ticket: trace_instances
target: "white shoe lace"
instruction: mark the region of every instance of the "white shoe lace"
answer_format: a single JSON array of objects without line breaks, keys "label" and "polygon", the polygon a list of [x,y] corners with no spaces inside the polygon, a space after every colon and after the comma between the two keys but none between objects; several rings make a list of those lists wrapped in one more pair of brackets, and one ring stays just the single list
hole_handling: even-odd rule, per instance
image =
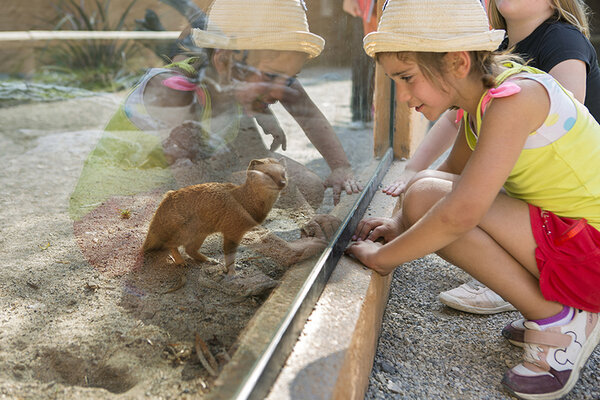
[{"label": "white shoe lace", "polygon": [[479,290],[486,287],[486,286],[477,280],[475,279],[471,279],[471,280],[463,284],[464,285],[475,290]]}]

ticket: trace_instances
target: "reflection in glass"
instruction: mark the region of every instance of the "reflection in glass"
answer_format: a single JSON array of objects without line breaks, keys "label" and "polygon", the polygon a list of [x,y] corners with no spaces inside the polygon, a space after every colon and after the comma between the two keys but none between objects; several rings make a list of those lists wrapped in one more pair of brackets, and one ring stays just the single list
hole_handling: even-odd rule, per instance
[{"label": "reflection in glass", "polygon": [[[319,62],[323,39],[308,30],[304,1],[261,0],[247,1],[217,0],[205,16],[201,2],[180,1],[148,11],[104,2],[60,2],[58,20],[98,21],[122,16],[123,26],[107,23],[96,30],[121,30],[136,18],[138,27],[151,31],[180,29],[179,12],[189,24],[175,44],[162,41],[77,41],[51,44],[38,53],[50,60],[117,47],[128,51],[127,70],[144,70],[127,84],[98,65],[99,75],[117,92],[72,89],[79,76],[92,76],[93,60],[60,71],[72,81],[52,85],[53,73],[30,70],[27,78],[6,79],[3,89],[26,87],[29,95],[5,104],[0,110],[4,123],[0,136],[5,169],[0,175],[6,191],[0,216],[4,223],[0,251],[9,261],[0,295],[6,327],[0,341],[19,350],[4,360],[18,365],[8,395],[23,396],[25,387],[32,384],[40,397],[50,381],[68,396],[80,396],[85,387],[103,388],[113,393],[138,392],[151,396],[209,393],[219,372],[237,355],[240,332],[255,330],[257,309],[273,318],[260,328],[267,342],[317,259],[333,237],[372,170],[372,136],[368,126],[351,125],[349,60],[329,54]],[[346,27],[341,7],[332,14],[322,6],[308,12],[330,41],[327,25],[336,20],[339,31]],[[38,102],[31,89],[59,95],[55,102]],[[169,58],[168,62],[157,61],[142,44]],[[13,30],[27,30],[31,26],[14,26]]]}]

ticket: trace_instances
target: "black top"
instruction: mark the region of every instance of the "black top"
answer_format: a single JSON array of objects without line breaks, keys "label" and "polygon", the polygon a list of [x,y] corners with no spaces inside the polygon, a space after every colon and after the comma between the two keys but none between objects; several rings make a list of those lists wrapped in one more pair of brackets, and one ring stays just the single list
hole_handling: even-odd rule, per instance
[{"label": "black top", "polygon": [[[513,52],[529,61],[529,65],[549,73],[554,66],[565,60],[574,59],[580,60],[586,63],[587,71],[585,105],[596,120],[600,122],[600,70],[596,52],[590,41],[574,26],[551,18],[540,25],[526,38],[517,43]],[[508,45],[507,37],[498,49],[505,50]]]}]

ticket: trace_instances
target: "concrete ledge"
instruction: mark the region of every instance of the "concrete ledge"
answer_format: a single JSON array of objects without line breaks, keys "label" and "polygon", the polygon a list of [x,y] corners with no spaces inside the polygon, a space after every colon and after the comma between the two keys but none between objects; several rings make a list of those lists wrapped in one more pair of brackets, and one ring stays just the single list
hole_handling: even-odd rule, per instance
[{"label": "concrete ledge", "polygon": [[[271,400],[292,399],[363,399],[367,388],[384,311],[387,302],[391,280],[391,275],[383,277],[369,270],[350,257],[343,256],[337,265],[307,322],[293,350],[282,369],[267,398]],[[378,191],[375,195],[365,215],[390,216],[397,200]],[[392,164],[381,185],[390,184],[404,167],[404,163],[397,161]]]}]

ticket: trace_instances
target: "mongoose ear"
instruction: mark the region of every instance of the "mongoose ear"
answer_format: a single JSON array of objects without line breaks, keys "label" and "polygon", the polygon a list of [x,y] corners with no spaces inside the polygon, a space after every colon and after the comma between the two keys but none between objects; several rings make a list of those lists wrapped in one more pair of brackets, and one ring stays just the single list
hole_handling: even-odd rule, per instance
[{"label": "mongoose ear", "polygon": [[250,161],[248,168],[249,170],[254,169],[258,165],[264,164],[265,163],[261,160],[258,159],[254,159]]}]

